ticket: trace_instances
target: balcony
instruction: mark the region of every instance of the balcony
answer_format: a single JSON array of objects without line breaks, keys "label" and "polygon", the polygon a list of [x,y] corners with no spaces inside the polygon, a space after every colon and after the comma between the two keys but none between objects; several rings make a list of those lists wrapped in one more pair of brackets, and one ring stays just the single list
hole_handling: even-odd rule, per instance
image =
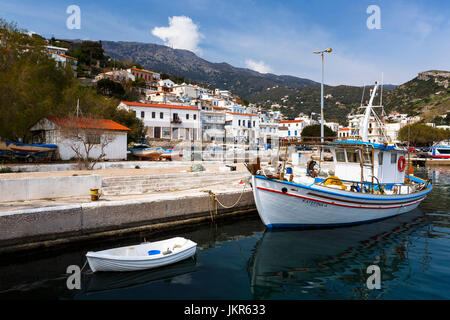
[{"label": "balcony", "polygon": [[171,121],[172,124],[181,124],[182,122],[182,120],[180,118],[176,117],[177,118],[173,118]]}]

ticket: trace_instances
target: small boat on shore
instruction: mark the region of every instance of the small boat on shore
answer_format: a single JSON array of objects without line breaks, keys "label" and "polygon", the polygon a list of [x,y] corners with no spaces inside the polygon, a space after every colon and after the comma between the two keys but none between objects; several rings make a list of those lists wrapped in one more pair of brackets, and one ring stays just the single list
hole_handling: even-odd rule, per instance
[{"label": "small boat on shore", "polygon": [[160,147],[151,147],[147,145],[143,144],[136,144],[131,148],[129,149],[134,156],[141,158],[149,158],[155,160],[159,160],[161,154],[165,153],[165,149]]},{"label": "small boat on shore", "polygon": [[57,145],[51,144],[28,144],[16,142],[0,141],[0,157],[11,158],[26,159],[28,162],[32,162],[37,159],[50,159],[54,155],[57,150]]},{"label": "small boat on shore", "polygon": [[88,252],[86,256],[90,267],[93,272],[104,271],[136,271],[156,268],[175,263],[194,256],[196,250],[197,244],[191,240],[179,237],[169,239],[155,242],[147,242],[137,245],[115,248],[94,252]]}]

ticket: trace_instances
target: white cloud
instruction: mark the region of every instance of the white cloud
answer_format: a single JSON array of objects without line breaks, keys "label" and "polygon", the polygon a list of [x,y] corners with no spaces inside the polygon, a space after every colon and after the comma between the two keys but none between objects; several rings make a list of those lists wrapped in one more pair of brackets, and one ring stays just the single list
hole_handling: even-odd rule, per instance
[{"label": "white cloud", "polygon": [[172,47],[175,49],[184,49],[189,50],[198,54],[202,54],[202,52],[198,45],[200,41],[204,37],[198,30],[198,26],[193,22],[191,18],[184,16],[174,16],[168,18],[169,22],[169,27],[156,27],[152,29],[152,34],[157,37],[163,40],[165,45]]},{"label": "white cloud", "polygon": [[261,73],[267,73],[272,72],[272,71],[271,67],[267,65],[262,61],[255,61],[251,59],[247,59],[245,62],[248,68]]}]

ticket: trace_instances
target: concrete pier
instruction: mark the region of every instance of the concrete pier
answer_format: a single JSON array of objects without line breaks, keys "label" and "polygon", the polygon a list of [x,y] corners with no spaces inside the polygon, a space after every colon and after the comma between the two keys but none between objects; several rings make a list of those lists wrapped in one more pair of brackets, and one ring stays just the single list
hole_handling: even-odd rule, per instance
[{"label": "concrete pier", "polygon": [[[117,174],[124,173],[122,168],[115,174],[109,172],[101,178],[105,179],[108,175],[110,192],[102,195],[99,201],[91,201],[87,195],[46,199],[33,199],[21,201],[0,202],[0,254],[91,240],[102,237],[110,237],[129,233],[166,229],[182,228],[189,224],[195,224],[237,215],[254,215],[256,210],[251,187],[241,182],[250,175],[242,166],[235,172],[225,172],[219,167],[207,167],[206,172],[186,172],[185,168],[179,168],[177,174],[173,172],[173,167],[170,173],[155,174],[151,179],[147,172],[137,170],[135,176]],[[221,203],[228,207],[232,205],[241,197],[240,201],[232,208],[225,208],[217,204],[217,213],[208,190],[214,192]],[[144,189],[135,186],[133,180],[141,177],[147,177],[148,185]],[[114,189],[112,183],[122,185],[123,189]],[[127,187],[124,181],[128,181],[131,187]],[[95,174],[102,174],[97,169]],[[145,175],[137,175],[141,172]]]}]

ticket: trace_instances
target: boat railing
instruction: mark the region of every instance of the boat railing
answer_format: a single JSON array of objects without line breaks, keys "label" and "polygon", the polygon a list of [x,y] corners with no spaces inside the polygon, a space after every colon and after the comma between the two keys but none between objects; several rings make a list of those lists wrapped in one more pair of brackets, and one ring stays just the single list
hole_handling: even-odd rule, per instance
[{"label": "boat railing", "polygon": [[[402,187],[407,185],[407,192],[404,194],[410,194],[410,184],[400,183],[380,183],[377,177],[373,176],[378,181],[375,183],[366,181],[360,182],[362,181],[346,180],[341,179],[334,177],[328,177],[315,184],[322,185],[328,187],[325,183],[329,180],[337,180],[343,183],[351,184],[350,191],[362,193],[374,193],[379,191],[382,194],[384,194],[386,189],[392,190],[396,189],[395,194],[399,195],[402,194]],[[427,181],[427,188],[429,184]],[[374,187],[376,184],[376,188]]]}]

